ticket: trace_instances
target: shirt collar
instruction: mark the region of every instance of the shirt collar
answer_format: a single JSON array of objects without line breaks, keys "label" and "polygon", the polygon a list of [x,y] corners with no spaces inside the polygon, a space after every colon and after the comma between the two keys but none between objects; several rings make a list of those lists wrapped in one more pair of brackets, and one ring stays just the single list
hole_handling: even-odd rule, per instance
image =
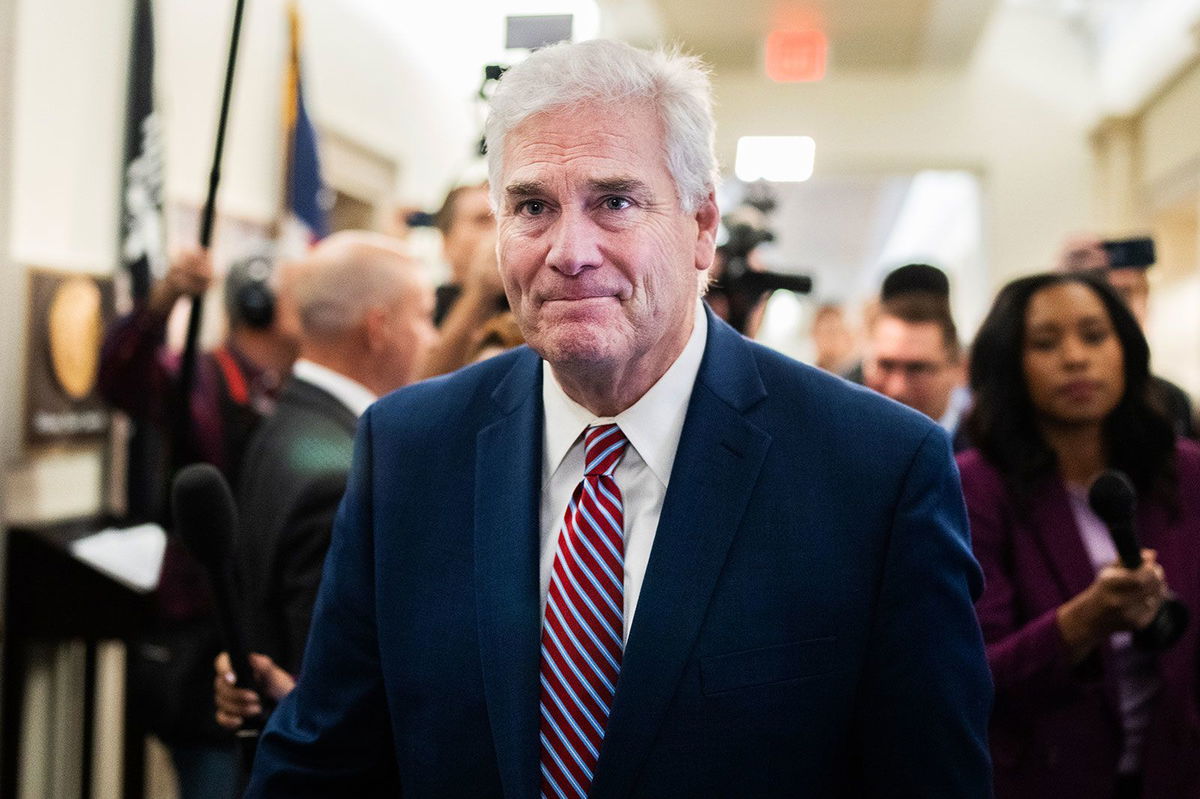
[{"label": "shirt collar", "polygon": [[958,386],[951,392],[946,411],[938,421],[939,425],[952,435],[956,432],[961,419],[972,403],[972,396],[970,390],[964,386]]},{"label": "shirt collar", "polygon": [[664,486],[668,484],[691,393],[701,364],[707,338],[707,317],[702,304],[698,299],[694,315],[693,329],[682,352],[659,380],[632,406],[613,418],[599,418],[566,395],[548,363],[543,361],[543,397],[545,441],[543,452],[543,485],[551,477],[585,429],[592,424],[615,422],[642,459]]},{"label": "shirt collar", "polygon": [[365,411],[378,397],[372,391],[356,381],[342,374],[307,359],[300,358],[293,364],[292,371],[293,376],[312,384],[326,391],[348,408],[356,417],[360,417]]}]

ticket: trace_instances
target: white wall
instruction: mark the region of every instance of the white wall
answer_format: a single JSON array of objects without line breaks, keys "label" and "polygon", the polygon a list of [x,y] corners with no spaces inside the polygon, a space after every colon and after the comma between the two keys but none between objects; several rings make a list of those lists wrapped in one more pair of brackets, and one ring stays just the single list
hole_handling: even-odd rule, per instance
[{"label": "white wall", "polygon": [[1151,200],[1167,200],[1175,198],[1155,196],[1156,192],[1168,192],[1191,179],[1194,187],[1200,168],[1200,89],[1200,62],[1196,62],[1192,68],[1186,72],[1146,110],[1143,116],[1140,138],[1141,145],[1142,187]]},{"label": "white wall", "polygon": [[1087,139],[1093,92],[1081,46],[1059,22],[1024,9],[999,6],[966,73],[834,74],[817,84],[774,85],[756,73],[716,75],[719,156],[724,167],[730,168],[739,135],[810,135],[816,140],[816,175],[909,173],[926,168],[967,168],[981,173],[984,189],[986,254],[992,287],[1013,276],[1047,266],[1065,234],[1088,225],[1091,157]]},{"label": "white wall", "polygon": [[[17,272],[12,263],[9,250],[10,152],[12,113],[12,56],[15,42],[13,33],[17,0],[0,0],[0,297],[15,297],[17,290]],[[4,460],[11,458],[16,447],[22,382],[11,378],[0,382],[0,453],[4,453]],[[21,332],[21,323],[16,302],[0,302],[0,374],[18,375]],[[2,621],[5,617],[7,532],[3,528],[3,500],[0,496],[0,663],[4,662],[5,648],[8,644]],[[0,728],[0,746],[6,746],[13,731]],[[6,709],[0,704],[0,715]],[[0,681],[5,675],[0,671]]]},{"label": "white wall", "polygon": [[122,130],[129,19],[128,1],[98,3],[87,0],[60,0],[54,3],[18,0],[15,49],[12,202],[12,255],[25,266],[44,266],[109,273],[116,253],[117,199]]},{"label": "white wall", "polygon": [[[1139,142],[1141,171],[1137,192],[1156,222],[1160,264],[1151,273],[1153,286],[1147,332],[1152,347],[1155,371],[1180,385],[1195,398],[1200,398],[1200,318],[1195,311],[1200,305],[1200,227],[1196,221],[1200,216],[1200,139],[1196,136],[1200,107],[1200,62],[1196,62],[1147,108],[1141,118]],[[1172,205],[1190,207],[1191,213],[1171,214]],[[1170,217],[1183,218],[1172,226]]]},{"label": "white wall", "polygon": [[[155,5],[158,50],[158,100],[164,116],[166,143],[166,189],[168,198],[200,208],[206,196],[232,23],[233,3],[225,0],[196,3],[192,0],[159,0]],[[282,108],[286,31],[283,0],[255,0],[246,4],[224,155],[218,207],[223,213],[258,222],[269,222],[277,215],[282,189]]]},{"label": "white wall", "polygon": [[[23,334],[22,305],[15,299],[21,296],[22,283],[12,260],[9,243],[11,232],[11,133],[13,125],[13,55],[15,46],[14,25],[17,0],[0,0],[0,297],[9,298],[0,302],[0,373],[7,376],[0,384],[0,451],[6,461],[17,448],[23,382],[15,377],[20,375]],[[0,598],[3,594],[3,547],[0,547]]]},{"label": "white wall", "polygon": [[11,185],[5,195],[9,217],[11,263],[4,267],[4,282],[13,288],[4,294],[7,307],[15,314],[16,335],[4,339],[11,365],[5,385],[17,387],[16,414],[6,418],[5,435],[12,445],[3,451],[5,516],[24,521],[85,515],[100,509],[102,462],[98,449],[41,452],[29,457],[20,450],[20,410],[23,406],[26,269],[36,266],[104,274],[112,271],[117,249],[118,193],[125,82],[128,59],[129,11],[128,1],[97,3],[86,0],[62,0],[53,4],[27,0],[16,0],[15,40],[12,79]]}]

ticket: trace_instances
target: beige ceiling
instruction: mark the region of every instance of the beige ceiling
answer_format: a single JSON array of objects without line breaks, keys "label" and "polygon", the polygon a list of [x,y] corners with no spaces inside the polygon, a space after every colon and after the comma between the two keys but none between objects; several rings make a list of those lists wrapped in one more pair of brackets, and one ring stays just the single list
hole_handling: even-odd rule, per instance
[{"label": "beige ceiling", "polygon": [[829,70],[833,72],[893,70],[905,71],[926,68],[955,68],[965,65],[996,0],[812,0],[803,4],[763,0],[650,0],[660,21],[662,38],[679,42],[718,69],[756,68],[762,58],[762,47],[767,33],[774,29],[816,27],[826,32],[829,43]]}]

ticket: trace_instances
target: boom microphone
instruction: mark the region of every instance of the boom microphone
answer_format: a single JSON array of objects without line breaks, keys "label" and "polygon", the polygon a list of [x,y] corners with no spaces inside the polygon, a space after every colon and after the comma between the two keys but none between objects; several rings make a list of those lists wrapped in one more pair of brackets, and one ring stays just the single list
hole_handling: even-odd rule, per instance
[{"label": "boom microphone", "polygon": [[[1107,525],[1122,565],[1133,571],[1142,565],[1141,549],[1135,529],[1136,491],[1128,476],[1118,470],[1108,470],[1095,479],[1089,491],[1088,500],[1093,512]],[[1140,650],[1157,651],[1170,647],[1181,637],[1189,621],[1189,609],[1172,593],[1167,593],[1154,620],[1146,627],[1133,633],[1133,642]]]},{"label": "boom microphone", "polygon": [[220,471],[208,463],[195,463],[182,468],[175,478],[172,489],[172,506],[175,529],[188,549],[207,571],[218,613],[218,619],[227,652],[236,675],[236,683],[239,688],[257,690],[235,610],[236,604],[229,553],[232,539],[237,523],[237,512],[230,487]]}]

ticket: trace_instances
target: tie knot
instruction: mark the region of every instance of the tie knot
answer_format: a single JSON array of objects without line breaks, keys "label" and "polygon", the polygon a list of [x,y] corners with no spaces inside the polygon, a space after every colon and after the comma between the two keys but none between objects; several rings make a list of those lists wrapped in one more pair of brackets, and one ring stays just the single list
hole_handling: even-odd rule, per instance
[{"label": "tie knot", "polygon": [[623,455],[627,443],[627,439],[616,424],[590,426],[585,432],[585,476],[611,475]]}]

